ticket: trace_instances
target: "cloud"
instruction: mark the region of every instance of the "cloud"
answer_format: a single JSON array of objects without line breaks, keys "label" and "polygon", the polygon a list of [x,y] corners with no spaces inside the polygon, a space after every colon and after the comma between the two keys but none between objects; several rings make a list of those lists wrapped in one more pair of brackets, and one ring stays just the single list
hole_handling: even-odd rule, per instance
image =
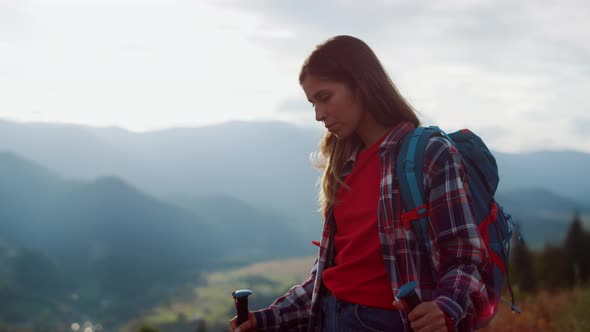
[{"label": "cloud", "polygon": [[244,10],[258,15],[268,30],[291,31],[283,38],[268,38],[252,36],[267,46],[288,55],[312,50],[314,46],[331,36],[339,34],[353,34],[367,40],[373,46],[388,50],[393,54],[408,54],[410,59],[417,55],[419,61],[435,58],[443,62],[448,61],[472,63],[501,70],[532,68],[538,61],[546,64],[573,63],[587,68],[590,46],[584,32],[590,27],[586,19],[590,14],[590,7],[585,0],[541,4],[537,1],[482,0],[478,1],[447,1],[443,2],[425,1],[327,1],[319,3],[310,1],[280,2],[265,0],[248,1],[226,1],[225,5]]},{"label": "cloud", "polygon": [[581,136],[587,139],[590,139],[590,117],[586,116],[584,117],[579,117],[575,119],[572,120],[572,127],[573,127],[576,134]]},{"label": "cloud", "polygon": [[225,4],[256,14],[267,29],[278,29],[291,32],[280,38],[251,37],[257,42],[274,52],[280,58],[300,64],[315,45],[334,35],[349,34],[357,36],[364,40],[375,50],[401,92],[418,111],[426,124],[436,124],[450,131],[466,127],[481,131],[489,137],[493,149],[511,152],[548,147],[560,148],[569,146],[590,151],[590,147],[579,144],[578,136],[567,136],[561,141],[554,139],[555,132],[568,131],[570,119],[590,108],[590,102],[585,97],[590,88],[590,42],[585,31],[590,31],[590,4],[582,0],[573,0],[556,3],[532,1],[489,0],[471,1],[460,0],[444,2],[399,0],[395,1],[324,1],[317,7],[307,2],[281,2],[265,1],[229,2]]},{"label": "cloud", "polygon": [[314,111],[310,103],[306,100],[304,96],[297,98],[289,98],[284,100],[277,105],[276,111],[280,113],[302,113],[304,112],[309,113],[308,115],[313,117]]},{"label": "cloud", "polygon": [[259,31],[289,31],[287,33],[275,38],[258,34],[252,34],[251,39],[262,43],[266,47],[272,48],[286,56],[311,51],[315,45],[332,36],[342,34],[351,34],[369,37],[373,40],[387,40],[390,35],[391,27],[407,21],[421,10],[420,6],[410,1],[387,5],[380,1],[323,1],[319,2],[307,0],[294,2],[282,2],[263,0],[256,0],[252,1],[224,1],[225,6],[239,9],[257,15],[261,20],[264,28]]},{"label": "cloud", "polygon": [[27,12],[27,5],[28,1],[22,0],[2,0],[0,3],[0,49],[2,49],[2,43],[8,43],[15,44],[31,38],[32,31],[32,19]]},{"label": "cloud", "polygon": [[297,53],[300,62],[317,44],[334,35],[351,34],[359,37],[381,52],[389,65],[398,71],[409,70],[425,63],[457,63],[481,66],[495,71],[533,73],[543,72],[554,75],[569,71],[563,67],[576,68],[573,74],[587,77],[590,71],[590,43],[585,33],[590,27],[586,18],[590,15],[590,5],[584,0],[574,0],[555,3],[532,1],[485,0],[475,1],[447,1],[443,2],[425,1],[327,1],[319,3],[310,1],[284,2],[256,0],[252,1],[228,1],[224,4],[257,15],[265,28],[259,31],[289,31],[277,38],[252,34],[252,39],[288,58]]},{"label": "cloud", "polygon": [[300,65],[317,44],[334,35],[348,34],[360,37],[374,49],[401,92],[419,112],[425,123],[439,125],[449,132],[464,127],[503,134],[492,140],[492,149],[513,151],[542,148],[555,139],[555,132],[568,132],[557,145],[570,146],[590,151],[590,144],[582,145],[583,126],[572,130],[572,120],[583,118],[590,107],[586,94],[590,89],[590,43],[586,31],[590,31],[590,4],[585,0],[571,0],[558,2],[483,0],[414,1],[409,0],[321,1],[222,0],[218,1],[64,0],[50,2],[39,0],[2,0],[0,4],[0,108],[5,116],[23,120],[47,120],[102,125],[116,125],[139,130],[176,126],[203,125],[231,120],[276,119],[314,126],[313,111],[306,102],[297,82]]},{"label": "cloud", "polygon": [[[173,3],[165,1],[87,1],[52,2],[29,1],[27,6],[10,12],[15,23],[20,20],[19,15],[30,18],[24,26],[31,30],[43,25],[43,30],[36,30],[36,37],[29,40],[10,28],[7,37],[24,45],[0,44],[0,109],[10,113],[14,119],[38,121],[50,118],[54,121],[100,125],[118,125],[135,130],[141,130],[174,126],[203,125],[237,119],[248,119],[265,116],[270,113],[277,101],[267,97],[278,94],[266,81],[278,85],[288,79],[274,68],[268,52],[248,41],[245,35],[257,27],[251,16],[197,2]],[[33,116],[30,110],[43,110],[46,117]]]}]

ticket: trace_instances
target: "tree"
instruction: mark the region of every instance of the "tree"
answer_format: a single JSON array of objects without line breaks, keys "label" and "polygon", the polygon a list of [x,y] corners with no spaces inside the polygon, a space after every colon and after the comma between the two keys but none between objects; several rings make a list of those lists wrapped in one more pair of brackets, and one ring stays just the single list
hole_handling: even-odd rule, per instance
[{"label": "tree", "polygon": [[557,246],[546,244],[541,254],[542,260],[541,258],[542,265],[541,269],[542,273],[542,278],[544,282],[544,288],[550,289],[555,289],[567,286],[566,276],[567,274],[567,264],[565,258],[565,251],[561,246]]},{"label": "tree", "polygon": [[525,243],[515,239],[511,253],[510,276],[514,284],[519,286],[520,289],[526,292],[531,292],[535,290],[537,286],[534,269],[533,259],[533,255]]},{"label": "tree", "polygon": [[58,269],[50,258],[40,252],[28,249],[22,249],[19,254],[14,259],[12,263],[14,272],[14,279],[21,288],[32,294],[46,296],[52,296],[60,293],[62,289],[63,283]]},{"label": "tree", "polygon": [[156,328],[146,324],[144,324],[136,331],[139,332],[160,332],[160,330]]},{"label": "tree", "polygon": [[199,319],[196,327],[195,332],[205,332],[207,331],[207,327],[206,322],[204,319]]},{"label": "tree", "polygon": [[585,240],[587,237],[582,227],[582,223],[579,214],[575,213],[572,222],[565,238],[564,247],[566,257],[565,258],[567,264],[566,277],[567,286],[573,287],[576,284],[588,280],[588,275],[590,272],[590,262],[585,252],[586,247]]}]

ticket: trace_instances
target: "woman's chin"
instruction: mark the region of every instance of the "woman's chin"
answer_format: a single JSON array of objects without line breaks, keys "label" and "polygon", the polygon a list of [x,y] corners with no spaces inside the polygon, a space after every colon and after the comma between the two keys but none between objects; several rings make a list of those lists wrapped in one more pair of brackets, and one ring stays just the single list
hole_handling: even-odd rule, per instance
[{"label": "woman's chin", "polygon": [[338,132],[340,131],[334,130],[329,130],[330,133],[338,139],[340,140],[342,139],[342,135]]},{"label": "woman's chin", "polygon": [[331,131],[331,132],[336,138],[340,140],[344,140],[351,136],[351,133],[345,132],[347,131],[339,130],[334,130],[336,131]]}]

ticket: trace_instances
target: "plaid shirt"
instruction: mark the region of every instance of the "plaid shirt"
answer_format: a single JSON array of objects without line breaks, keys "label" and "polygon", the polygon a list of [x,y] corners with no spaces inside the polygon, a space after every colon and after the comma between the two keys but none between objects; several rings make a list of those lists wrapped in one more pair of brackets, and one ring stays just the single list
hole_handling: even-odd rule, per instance
[{"label": "plaid shirt", "polygon": [[[384,261],[394,296],[403,284],[414,280],[419,282],[417,293],[423,301],[434,301],[453,320],[457,331],[471,331],[473,327],[472,315],[488,306],[487,291],[480,272],[492,267],[488,253],[473,218],[464,165],[457,149],[446,139],[439,137],[432,138],[428,143],[425,151],[424,182],[429,209],[429,244],[432,251],[430,256],[419,244],[411,230],[407,230],[402,226],[401,215],[404,211],[395,169],[396,156],[401,139],[415,127],[409,122],[402,122],[392,129],[380,146],[382,169],[378,210],[378,227]],[[318,258],[311,271],[309,279],[291,289],[267,308],[255,312],[258,331],[321,331],[321,312],[320,297],[325,287],[322,282],[322,272],[333,265],[335,255],[334,244],[335,223],[332,209],[330,209],[325,220]],[[348,175],[354,167],[357,153],[354,152],[344,167],[342,177]],[[403,315],[405,331],[411,330],[407,316]]]}]

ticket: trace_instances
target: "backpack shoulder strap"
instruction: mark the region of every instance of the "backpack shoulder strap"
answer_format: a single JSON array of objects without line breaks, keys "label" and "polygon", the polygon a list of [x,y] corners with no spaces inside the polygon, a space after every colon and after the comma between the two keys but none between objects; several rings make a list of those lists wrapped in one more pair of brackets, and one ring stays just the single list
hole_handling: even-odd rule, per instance
[{"label": "backpack shoulder strap", "polygon": [[[437,127],[420,127],[407,134],[398,152],[396,160],[396,171],[399,183],[400,191],[405,213],[402,214],[402,224],[406,230],[412,229],[418,241],[427,251],[430,257],[432,254],[428,234],[428,213],[427,198],[425,192],[423,170],[425,150],[429,140],[435,136],[444,136],[448,138],[448,135]],[[436,272],[432,269],[433,274]]]},{"label": "backpack shoulder strap", "polygon": [[409,220],[416,220],[426,213],[426,202],[423,173],[424,155],[428,141],[435,136],[442,136],[446,134],[436,127],[419,127],[405,136],[396,159],[396,171],[400,187],[400,190],[405,211],[406,211],[404,219]]}]

